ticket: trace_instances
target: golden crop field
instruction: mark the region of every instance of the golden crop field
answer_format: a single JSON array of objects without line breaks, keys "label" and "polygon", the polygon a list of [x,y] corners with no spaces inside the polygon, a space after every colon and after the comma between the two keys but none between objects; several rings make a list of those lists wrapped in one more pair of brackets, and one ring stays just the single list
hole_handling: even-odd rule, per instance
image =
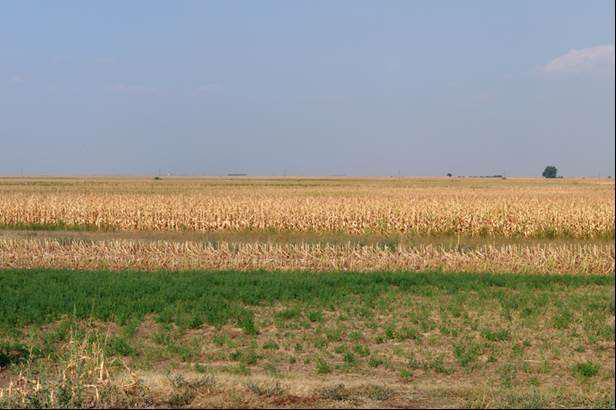
[{"label": "golden crop field", "polygon": [[126,179],[0,180],[0,225],[8,227],[59,229],[219,232],[223,231],[336,232],[356,235],[369,234],[396,234],[426,236],[455,235],[499,238],[569,238],[590,239],[614,237],[614,185],[612,181],[589,180],[567,180],[548,182],[539,180],[421,179],[370,179],[366,180],[328,179],[323,180],[265,179],[192,179],[175,178],[161,181]]},{"label": "golden crop field", "polygon": [[[163,269],[287,269],[373,271],[377,270],[416,271],[430,269],[524,273],[611,273],[614,269],[614,182],[606,180],[473,179],[323,178],[168,178],[161,180],[141,178],[6,178],[0,180],[0,225],[13,234],[0,237],[0,259],[5,267],[136,268],[148,270]],[[23,233],[35,229],[39,234],[36,239]]]}]

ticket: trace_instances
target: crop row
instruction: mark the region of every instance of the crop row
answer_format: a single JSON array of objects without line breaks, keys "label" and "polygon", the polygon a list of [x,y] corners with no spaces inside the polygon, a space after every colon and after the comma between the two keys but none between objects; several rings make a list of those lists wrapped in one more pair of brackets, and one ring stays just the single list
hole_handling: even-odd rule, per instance
[{"label": "crop row", "polygon": [[504,193],[500,197],[490,193],[464,193],[452,195],[400,192],[374,192],[374,196],[295,196],[275,191],[266,196],[261,193],[237,193],[227,196],[215,196],[203,193],[177,194],[84,194],[14,193],[0,196],[0,225],[11,227],[60,227],[68,229],[162,231],[243,231],[342,232],[352,234],[378,233],[382,234],[395,233],[423,235],[444,235],[459,234],[467,236],[542,238],[568,237],[573,238],[614,238],[614,204],[613,193],[586,195],[582,193],[567,195]]},{"label": "crop row", "polygon": [[566,244],[556,243],[525,245],[487,245],[453,248],[429,245],[407,246],[344,244],[239,243],[187,241],[183,242],[165,241],[146,241],[119,239],[94,241],[86,240],[36,239],[0,239],[0,266],[7,268],[40,268],[137,270],[216,270],[220,269],[249,270],[262,269],[271,270],[352,271],[415,271],[438,270],[453,272],[499,272],[561,274],[566,273],[589,274],[609,274],[614,272],[614,243],[586,244]]}]

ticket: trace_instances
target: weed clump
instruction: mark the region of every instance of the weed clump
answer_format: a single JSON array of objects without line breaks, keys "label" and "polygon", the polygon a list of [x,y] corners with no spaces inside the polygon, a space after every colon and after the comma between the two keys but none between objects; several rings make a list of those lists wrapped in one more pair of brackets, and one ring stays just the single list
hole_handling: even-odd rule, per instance
[{"label": "weed clump", "polygon": [[598,374],[600,367],[599,365],[590,361],[579,363],[572,367],[574,374],[587,378],[592,377]]}]

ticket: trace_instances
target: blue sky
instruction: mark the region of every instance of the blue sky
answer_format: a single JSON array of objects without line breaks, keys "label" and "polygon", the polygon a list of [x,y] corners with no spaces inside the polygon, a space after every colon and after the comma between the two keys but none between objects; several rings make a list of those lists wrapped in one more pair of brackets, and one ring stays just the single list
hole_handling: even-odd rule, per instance
[{"label": "blue sky", "polygon": [[2,2],[0,12],[0,174],[151,174],[162,171],[216,175],[234,171],[258,175],[444,175],[482,175],[498,173],[525,176],[539,175],[547,164],[557,165],[563,175],[614,175],[614,9],[613,1],[306,1],[284,1],[22,1]]}]

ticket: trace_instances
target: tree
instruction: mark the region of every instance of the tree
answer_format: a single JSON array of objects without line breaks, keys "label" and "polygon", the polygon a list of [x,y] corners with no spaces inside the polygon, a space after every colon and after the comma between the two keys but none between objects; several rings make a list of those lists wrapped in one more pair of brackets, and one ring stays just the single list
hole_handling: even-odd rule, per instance
[{"label": "tree", "polygon": [[452,173],[447,173],[446,176],[448,177],[452,177]]},{"label": "tree", "polygon": [[556,178],[557,176],[558,171],[556,167],[551,165],[550,166],[546,166],[546,167],[541,175],[545,178]]}]

